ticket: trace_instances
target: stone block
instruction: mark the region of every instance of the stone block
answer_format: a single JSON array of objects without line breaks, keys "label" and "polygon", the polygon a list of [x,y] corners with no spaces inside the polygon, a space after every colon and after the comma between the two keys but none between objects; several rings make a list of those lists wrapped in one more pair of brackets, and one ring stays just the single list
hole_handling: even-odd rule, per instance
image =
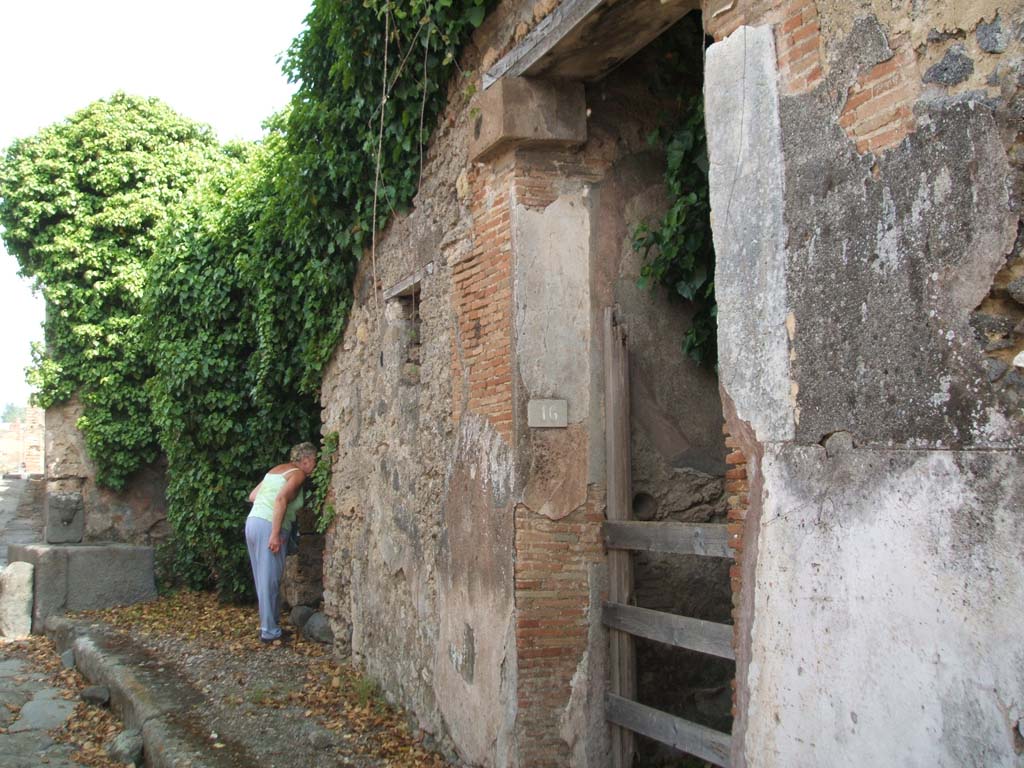
[{"label": "stone block", "polygon": [[154,574],[154,549],[149,547],[114,544],[73,547],[68,549],[67,590],[67,610],[94,610],[152,600],[157,597]]},{"label": "stone block", "polygon": [[521,78],[503,78],[478,95],[475,107],[478,112],[475,118],[470,143],[470,157],[477,162],[516,147],[544,144],[559,146],[570,146],[585,143],[587,135],[585,94],[582,83],[529,80]]},{"label": "stone block", "polygon": [[144,744],[141,728],[125,730],[115,738],[106,751],[111,759],[120,764],[143,765],[143,754]]},{"label": "stone block", "polygon": [[19,545],[9,547],[9,559],[35,565],[34,602],[32,628],[34,632],[41,633],[48,617],[62,614],[66,611],[94,610],[155,599],[154,550],[150,547],[117,544],[95,545]]},{"label": "stone block", "polygon": [[30,563],[20,562],[11,562],[0,574],[0,636],[13,639],[26,637],[31,633],[33,598],[33,567]]},{"label": "stone block", "polygon": [[302,630],[303,636],[314,641],[326,644],[332,644],[334,641],[334,635],[326,616],[322,613],[318,612],[310,616]]},{"label": "stone block", "polygon": [[8,557],[13,562],[18,561],[30,563],[35,567],[34,578],[32,631],[37,634],[43,632],[46,619],[52,615],[61,615],[65,611],[67,592],[67,546],[33,545],[13,545],[8,547]]},{"label": "stone block", "polygon": [[46,498],[46,522],[44,536],[46,542],[52,544],[78,543],[82,541],[84,533],[84,504],[81,492],[58,492],[48,491]]}]

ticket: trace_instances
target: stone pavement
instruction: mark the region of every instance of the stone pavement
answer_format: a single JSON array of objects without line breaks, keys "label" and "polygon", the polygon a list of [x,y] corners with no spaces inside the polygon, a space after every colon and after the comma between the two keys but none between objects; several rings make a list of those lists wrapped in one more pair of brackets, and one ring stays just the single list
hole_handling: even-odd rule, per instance
[{"label": "stone pavement", "polygon": [[[10,657],[5,648],[5,641],[0,637],[0,730],[0,768],[38,768],[45,765],[60,768],[79,765],[69,759],[74,747],[54,742],[48,731],[62,726],[73,710],[75,702],[63,699],[58,689],[48,684],[45,675],[35,672],[22,660]],[[41,480],[0,479],[0,568],[7,566],[7,548],[9,544],[28,544],[42,541],[42,508],[36,508],[41,500]]]},{"label": "stone pavement", "polygon": [[0,568],[6,567],[8,560],[7,551],[8,545],[40,543],[43,539],[42,480],[0,479]]},{"label": "stone pavement", "polygon": [[60,691],[47,683],[45,675],[34,672],[20,659],[7,657],[0,639],[0,726],[5,732],[0,733],[0,768],[37,768],[47,766],[66,768],[80,765],[70,759],[74,746],[55,742],[47,731],[63,726],[76,704],[61,697]]}]

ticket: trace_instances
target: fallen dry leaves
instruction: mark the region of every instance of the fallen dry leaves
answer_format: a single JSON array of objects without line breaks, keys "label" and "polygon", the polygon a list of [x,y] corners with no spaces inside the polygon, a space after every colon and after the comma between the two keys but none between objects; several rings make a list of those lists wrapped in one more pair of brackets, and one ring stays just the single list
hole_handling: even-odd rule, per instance
[{"label": "fallen dry leaves", "polygon": [[165,641],[170,638],[193,649],[215,649],[243,656],[249,654],[277,654],[274,666],[290,665],[289,678],[303,683],[291,691],[249,689],[246,697],[229,702],[239,708],[254,706],[270,709],[300,708],[305,717],[314,719],[338,738],[353,753],[377,758],[384,765],[405,768],[443,768],[448,765],[442,756],[422,747],[423,734],[411,733],[401,712],[390,706],[381,698],[374,684],[349,665],[335,660],[325,646],[298,638],[283,648],[259,643],[254,608],[220,603],[214,594],[200,592],[180,591],[149,603],[80,615],[90,620],[103,623],[135,636]]},{"label": "fallen dry leaves", "polygon": [[[121,764],[113,761],[107,756],[106,749],[110,741],[119,734],[122,728],[121,724],[108,708],[90,705],[80,700],[63,727],[51,733],[55,740],[72,745],[77,749],[72,755],[72,759],[79,764],[93,768],[124,768]],[[82,690],[88,683],[78,671],[73,669],[64,669],[52,641],[45,637],[34,635],[26,639],[10,642],[4,646],[5,654],[25,661],[37,672],[47,675],[51,685],[59,689],[66,700],[78,699]]]}]

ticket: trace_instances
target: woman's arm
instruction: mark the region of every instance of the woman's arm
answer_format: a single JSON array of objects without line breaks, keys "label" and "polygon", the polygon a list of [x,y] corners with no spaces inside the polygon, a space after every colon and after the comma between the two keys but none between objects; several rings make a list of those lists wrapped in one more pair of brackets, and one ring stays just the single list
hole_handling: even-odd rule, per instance
[{"label": "woman's arm", "polygon": [[272,529],[268,544],[270,551],[276,554],[281,547],[280,533],[288,503],[295,498],[305,479],[305,474],[300,470],[289,475],[284,485],[275,497],[272,522]]},{"label": "woman's arm", "polygon": [[262,485],[262,481],[254,488],[253,488],[248,497],[249,502],[251,503],[255,502],[257,494],[260,489]]}]

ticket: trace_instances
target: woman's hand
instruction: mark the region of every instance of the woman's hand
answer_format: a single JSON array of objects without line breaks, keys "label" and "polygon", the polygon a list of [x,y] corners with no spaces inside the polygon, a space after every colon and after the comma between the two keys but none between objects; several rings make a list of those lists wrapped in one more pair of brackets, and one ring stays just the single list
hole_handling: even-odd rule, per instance
[{"label": "woman's hand", "polygon": [[268,541],[268,548],[272,553],[277,554],[281,547],[281,540],[279,532],[274,533],[272,532]]}]

